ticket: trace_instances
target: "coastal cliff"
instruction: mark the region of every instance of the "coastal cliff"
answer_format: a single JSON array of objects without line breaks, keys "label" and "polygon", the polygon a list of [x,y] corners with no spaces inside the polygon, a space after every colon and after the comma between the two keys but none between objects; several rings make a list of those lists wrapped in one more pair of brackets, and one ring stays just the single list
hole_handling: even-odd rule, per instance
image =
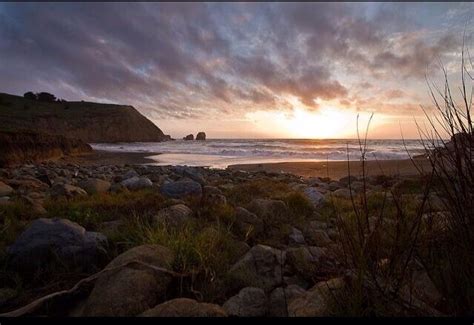
[{"label": "coastal cliff", "polygon": [[61,157],[88,153],[92,152],[92,148],[86,143],[81,140],[68,138],[58,135],[52,135],[29,131],[0,131],[0,167],[8,166],[30,162],[39,162],[44,160],[61,158]]},{"label": "coastal cliff", "polygon": [[0,93],[0,126],[7,127],[12,130],[26,129],[43,133],[62,135],[89,143],[112,142],[158,142],[170,140],[170,136],[166,135],[153,123],[131,106],[85,102],[43,102],[8,94]]}]

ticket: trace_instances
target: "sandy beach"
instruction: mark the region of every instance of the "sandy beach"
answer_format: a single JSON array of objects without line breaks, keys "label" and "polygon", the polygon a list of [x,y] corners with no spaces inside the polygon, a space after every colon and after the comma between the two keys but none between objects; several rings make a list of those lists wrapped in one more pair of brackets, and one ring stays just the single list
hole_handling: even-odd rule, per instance
[{"label": "sandy beach", "polygon": [[[338,179],[348,175],[350,170],[350,174],[356,176],[360,176],[362,172],[361,162],[357,161],[342,161],[330,161],[326,162],[291,162],[275,163],[253,164],[230,165],[228,168],[249,171],[286,172],[305,177],[328,177],[334,179]],[[393,160],[367,161],[366,166],[367,174],[372,176],[379,175],[404,176],[417,175],[419,172],[411,160]],[[424,159],[416,159],[415,162],[419,168],[423,168],[424,171],[429,171],[431,167],[428,160]]]},{"label": "sandy beach", "polygon": [[70,156],[64,157],[59,160],[65,163],[70,163],[87,166],[100,165],[131,165],[152,163],[156,161],[147,157],[160,154],[158,153],[124,152],[114,152],[99,150],[93,150],[93,152],[84,155]]},{"label": "sandy beach", "polygon": [[[248,171],[285,172],[304,177],[328,177],[333,179],[337,179],[349,175],[349,167],[351,175],[361,176],[361,163],[358,161],[350,161],[349,166],[347,161],[322,161],[306,162],[282,162],[274,163],[244,164],[228,165],[229,169]],[[66,163],[73,163],[86,166],[97,165],[131,165],[148,164],[156,162],[152,157],[160,154],[158,153],[112,152],[99,150],[95,150],[90,154],[79,156],[65,157],[60,160]],[[411,160],[405,159],[403,160],[390,160],[368,161],[366,163],[368,175],[406,176],[417,175],[418,171]],[[414,160],[418,167],[426,171],[430,171],[430,163],[425,159],[420,158]]]}]

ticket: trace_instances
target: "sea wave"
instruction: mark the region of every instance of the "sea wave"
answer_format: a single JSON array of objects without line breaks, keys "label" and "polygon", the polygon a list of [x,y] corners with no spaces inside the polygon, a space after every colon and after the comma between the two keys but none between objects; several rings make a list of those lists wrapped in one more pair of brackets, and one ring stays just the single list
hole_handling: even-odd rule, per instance
[{"label": "sea wave", "polygon": [[[186,157],[189,156],[189,162],[196,162],[195,156],[205,157],[206,165],[212,165],[214,161],[222,163],[223,159],[230,161],[234,158],[240,162],[251,161],[268,161],[272,159],[279,161],[289,160],[294,161],[299,159],[304,160],[330,160],[358,160],[361,156],[361,144],[358,140],[350,139],[341,140],[281,139],[212,139],[204,141],[186,141],[182,140],[154,143],[110,143],[92,144],[93,149],[121,152],[141,152],[171,154],[169,157],[178,157],[172,155],[179,155],[179,163],[186,164]],[[405,159],[415,155],[422,154],[424,150],[422,143],[418,140],[367,140],[366,148],[366,159],[371,160]]]}]

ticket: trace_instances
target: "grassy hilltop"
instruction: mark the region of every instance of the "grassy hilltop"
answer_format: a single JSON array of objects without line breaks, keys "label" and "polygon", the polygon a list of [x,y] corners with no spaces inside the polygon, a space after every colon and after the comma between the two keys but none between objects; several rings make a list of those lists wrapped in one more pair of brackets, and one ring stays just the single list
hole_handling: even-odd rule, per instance
[{"label": "grassy hilltop", "polygon": [[134,107],[126,105],[105,104],[88,102],[45,102],[8,94],[0,93],[0,129],[13,131],[18,130],[30,130],[45,133],[56,134],[78,139],[91,143],[100,142],[155,142],[168,140],[169,136],[165,135],[159,128],[144,116],[139,113]]}]

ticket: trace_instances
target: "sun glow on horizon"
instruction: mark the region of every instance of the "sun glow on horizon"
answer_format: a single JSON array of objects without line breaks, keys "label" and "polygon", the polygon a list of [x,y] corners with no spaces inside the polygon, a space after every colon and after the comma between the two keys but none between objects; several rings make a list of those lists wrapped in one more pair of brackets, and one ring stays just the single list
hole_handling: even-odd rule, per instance
[{"label": "sun glow on horizon", "polygon": [[[302,108],[295,108],[290,114],[279,112],[265,112],[261,111],[249,114],[249,118],[253,120],[260,128],[265,130],[269,133],[279,133],[281,136],[293,138],[316,138],[321,139],[355,137],[357,134],[357,116],[359,113],[359,127],[361,134],[365,133],[365,129],[370,117],[371,113],[365,112],[358,112],[354,110],[343,109],[330,106],[324,106],[315,111],[309,111]],[[371,128],[379,125],[383,117],[378,115],[378,119],[374,118],[371,123]]]}]

